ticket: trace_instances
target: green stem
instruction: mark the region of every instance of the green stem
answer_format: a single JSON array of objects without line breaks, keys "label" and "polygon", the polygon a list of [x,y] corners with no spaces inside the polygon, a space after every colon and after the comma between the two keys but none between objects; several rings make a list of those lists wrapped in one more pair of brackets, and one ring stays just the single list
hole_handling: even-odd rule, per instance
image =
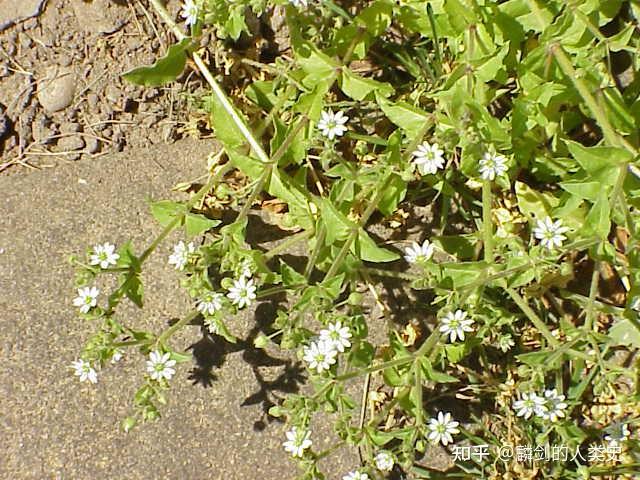
[{"label": "green stem", "polygon": [[[224,109],[238,128],[260,160],[266,163],[269,162],[269,157],[236,111],[224,92],[216,81],[203,60],[197,53],[193,52],[191,55],[195,63],[209,84]],[[160,0],[150,0],[151,4],[158,14],[170,28],[178,40],[184,40],[186,36],[170,15]]]},{"label": "green stem", "polygon": [[324,278],[323,282],[333,277],[341,266],[342,262],[347,255],[350,249],[352,244],[358,236],[360,229],[364,227],[372,213],[374,212],[377,207],[378,203],[382,198],[385,193],[386,188],[385,187],[389,179],[388,175],[381,184],[373,200],[369,204],[357,226],[354,226],[349,236],[346,240],[334,262]]},{"label": "green stem", "polygon": [[415,358],[415,355],[411,355],[404,357],[384,362],[370,366],[365,368],[352,371],[335,377],[333,381],[341,381],[346,380],[366,374],[371,373],[388,368],[396,366],[405,365],[412,362]]},{"label": "green stem", "polygon": [[609,120],[606,114],[594,97],[583,79],[579,77],[572,64],[572,63],[560,44],[554,43],[548,48],[554,56],[564,74],[570,78],[589,109],[602,129],[605,140],[612,146],[621,146],[625,148],[635,156],[638,155],[638,150],[634,147],[622,137],[616,133]]},{"label": "green stem", "polygon": [[298,233],[288,238],[284,241],[275,246],[270,250],[264,254],[264,258],[268,260],[279,254],[280,252],[288,250],[291,246],[297,243],[307,239],[314,234],[314,230],[310,229]]},{"label": "green stem", "polygon": [[182,223],[186,214],[190,212],[193,207],[200,202],[215,185],[232,167],[230,164],[226,164],[219,169],[215,174],[211,176],[209,180],[189,201],[186,205],[183,213],[177,216],[169,223],[152,243],[142,254],[139,259],[140,265],[144,262],[158,246],[173,230],[177,226]]},{"label": "green stem", "polygon": [[492,188],[491,181],[487,180],[483,180],[482,193],[482,205],[483,227],[484,249],[484,260],[490,265],[492,264],[494,256],[494,243],[493,234],[492,211]]},{"label": "green stem", "polygon": [[592,330],[595,311],[594,310],[594,303],[596,295],[598,290],[599,272],[599,261],[595,259],[592,275],[590,287],[588,303],[587,304],[585,324],[584,326],[587,333],[588,333]]},{"label": "green stem", "polygon": [[193,320],[198,317],[200,313],[196,310],[194,310],[168,328],[157,338],[156,343],[156,347],[166,344],[166,341],[175,333],[184,326],[188,324]]},{"label": "green stem", "polygon": [[505,288],[506,291],[518,306],[545,338],[550,345],[556,348],[560,345],[558,341],[551,333],[546,325],[529,306],[522,296],[512,288]]}]

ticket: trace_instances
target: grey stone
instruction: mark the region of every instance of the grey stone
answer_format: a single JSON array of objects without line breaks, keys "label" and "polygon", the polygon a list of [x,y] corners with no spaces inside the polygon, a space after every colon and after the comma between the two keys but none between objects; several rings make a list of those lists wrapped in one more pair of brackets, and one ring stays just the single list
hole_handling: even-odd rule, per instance
[{"label": "grey stone", "polygon": [[0,32],[20,21],[32,17],[39,15],[46,0],[0,0]]},{"label": "grey stone", "polygon": [[85,140],[85,149],[87,152],[92,154],[97,152],[99,148],[99,140],[93,137],[86,137]]},{"label": "grey stone", "polygon": [[40,103],[47,112],[52,113],[67,108],[72,102],[75,94],[76,86],[76,76],[72,68],[68,67],[63,67],[53,66],[46,69],[44,77],[38,83],[37,97]]},{"label": "grey stone", "polygon": [[69,135],[59,139],[57,145],[59,151],[70,151],[79,150],[84,149],[85,143],[81,135]]}]

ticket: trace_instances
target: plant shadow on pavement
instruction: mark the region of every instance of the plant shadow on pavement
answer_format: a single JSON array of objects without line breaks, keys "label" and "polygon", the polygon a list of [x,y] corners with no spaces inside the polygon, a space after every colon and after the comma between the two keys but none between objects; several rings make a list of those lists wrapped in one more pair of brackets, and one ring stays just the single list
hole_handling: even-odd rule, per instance
[{"label": "plant shadow on pavement", "polygon": [[[282,400],[281,394],[290,394],[298,392],[302,383],[306,381],[305,370],[299,361],[292,359],[280,358],[269,355],[266,350],[254,347],[254,340],[269,329],[278,308],[278,302],[276,298],[271,301],[260,303],[256,309],[254,325],[246,337],[238,340],[234,345],[217,335],[212,335],[203,324],[201,315],[191,322],[195,325],[200,325],[202,338],[188,347],[187,350],[191,350],[196,364],[189,374],[189,378],[194,385],[200,385],[205,388],[210,387],[217,378],[214,369],[222,368],[229,353],[242,352],[242,358],[251,368],[258,385],[258,389],[242,401],[241,406],[247,406],[260,404],[262,408],[262,415],[254,422],[254,429],[258,431],[264,430],[268,424],[280,419],[268,415],[268,410]],[[273,379],[266,378],[261,369],[281,367],[280,373]]]}]

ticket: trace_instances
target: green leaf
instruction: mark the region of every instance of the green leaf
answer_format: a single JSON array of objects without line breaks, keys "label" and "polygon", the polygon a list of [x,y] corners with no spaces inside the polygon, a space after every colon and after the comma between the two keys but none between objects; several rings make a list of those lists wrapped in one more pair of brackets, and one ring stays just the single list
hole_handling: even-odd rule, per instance
[{"label": "green leaf", "polygon": [[281,261],[280,270],[282,277],[282,281],[284,285],[288,287],[301,285],[305,285],[307,282],[305,276],[299,273],[291,267],[286,263]]},{"label": "green leaf", "polygon": [[369,367],[373,359],[375,351],[374,347],[369,343],[365,341],[360,343],[352,349],[349,355],[349,359],[351,363],[354,367]]},{"label": "green leaf", "polygon": [[567,147],[575,159],[586,172],[592,175],[599,174],[604,170],[610,170],[618,167],[623,163],[631,161],[633,157],[626,149],[600,146],[594,147],[585,147],[578,143],[570,140],[565,140]]},{"label": "green leaf", "polygon": [[326,228],[325,245],[331,245],[337,241],[341,241],[346,240],[352,230],[357,226],[352,222],[334,206],[332,202],[325,198],[321,199],[320,209],[322,213],[321,217]]},{"label": "green leaf", "polygon": [[141,267],[140,264],[139,259],[133,252],[133,247],[130,241],[129,241],[124,244],[118,249],[119,258],[117,264],[118,267],[125,267],[130,269],[135,272],[139,272]]},{"label": "green leaf", "polygon": [[486,274],[486,262],[449,262],[440,264],[442,278],[441,285],[444,288],[453,289],[457,289],[461,287],[472,283],[478,280]]},{"label": "green leaf", "polygon": [[614,345],[625,345],[634,348],[640,348],[640,324],[637,320],[634,322],[627,318],[618,318],[613,325],[609,328],[608,335]]},{"label": "green leaf", "polygon": [[140,67],[134,69],[127,72],[122,75],[124,79],[135,84],[146,86],[161,86],[176,79],[182,72],[186,64],[187,56],[187,51],[191,43],[191,38],[186,38],[179,42],[169,47],[167,54],[150,66]]},{"label": "green leaf", "polygon": [[141,281],[137,273],[135,274],[127,274],[122,277],[126,279],[123,285],[123,290],[125,294],[134,304],[140,308],[144,307],[143,306],[143,286]]},{"label": "green leaf", "polygon": [[388,182],[384,193],[378,204],[378,209],[386,216],[392,215],[395,211],[398,205],[405,197],[407,190],[407,182],[404,181],[400,175],[393,173]]},{"label": "green leaf", "polygon": [[449,344],[445,345],[445,352],[448,360],[452,363],[456,363],[463,359],[466,355],[467,351],[465,342],[460,344]]},{"label": "green leaf", "polygon": [[581,180],[570,180],[572,181],[561,182],[559,183],[560,187],[579,198],[589,200],[593,202],[597,201],[600,193],[603,188],[603,184],[597,181]]},{"label": "green leaf", "polygon": [[186,236],[190,238],[200,234],[218,225],[222,222],[220,220],[210,219],[205,216],[201,214],[188,213],[185,218],[185,226]]},{"label": "green leaf", "polygon": [[424,357],[420,357],[420,362],[421,366],[426,378],[437,383],[454,383],[459,381],[459,379],[453,376],[449,375],[445,373],[434,370],[432,365],[428,358]]},{"label": "green leaf", "polygon": [[392,19],[392,13],[393,3],[388,0],[377,0],[358,14],[355,21],[367,30],[368,33],[374,37],[379,37],[387,30],[391,23]]},{"label": "green leaf", "polygon": [[337,72],[339,65],[337,62],[313,45],[305,42],[304,54],[301,49],[296,50],[296,57],[300,66],[306,74],[302,82],[307,88],[314,88],[317,84],[326,82],[330,79],[334,78]]},{"label": "green leaf", "polygon": [[538,366],[545,364],[549,356],[549,352],[542,351],[540,352],[533,352],[522,354],[516,355],[516,358],[521,362],[533,367]]},{"label": "green leaf", "polygon": [[396,253],[378,246],[376,244],[367,233],[364,229],[360,229],[356,240],[351,247],[351,252],[355,254],[360,259],[371,262],[388,262],[396,260],[401,257]]},{"label": "green leaf", "polygon": [[170,354],[170,358],[174,360],[178,363],[183,363],[192,360],[193,356],[192,354],[185,354],[173,351]]},{"label": "green leaf", "polygon": [[181,203],[165,200],[154,202],[150,203],[151,212],[154,217],[162,226],[166,226],[178,216],[185,211],[185,205]]},{"label": "green leaf", "polygon": [[251,157],[241,154],[234,150],[227,151],[230,162],[244,174],[252,180],[257,180],[263,172],[265,167],[264,163]]},{"label": "green leaf", "polygon": [[549,193],[541,193],[535,190],[524,183],[516,181],[515,186],[516,195],[518,200],[518,207],[523,214],[530,218],[542,219],[547,216],[551,216],[551,211],[558,205],[559,200]]},{"label": "green leaf", "polygon": [[[228,153],[233,150],[236,150],[245,144],[246,139],[238,127],[230,114],[229,114],[215,94],[211,94],[208,98],[207,107],[210,113],[210,117],[212,126],[217,139],[222,143]],[[248,123],[245,116],[234,107],[234,111],[246,126]]]},{"label": "green leaf", "polygon": [[382,110],[385,114],[393,123],[401,128],[405,131],[409,138],[414,139],[422,132],[426,130],[426,124],[431,122],[431,117],[424,111],[405,102],[393,103],[387,100],[380,94],[376,94],[376,100]]},{"label": "green leaf", "polygon": [[606,191],[603,188],[600,192],[598,199],[593,206],[586,217],[584,226],[581,233],[587,237],[593,236],[594,235],[602,239],[606,239],[610,230],[610,205]]},{"label": "green leaf", "polygon": [[344,93],[356,101],[360,101],[373,92],[378,92],[382,97],[387,97],[394,93],[393,87],[388,83],[384,83],[374,80],[362,77],[351,72],[347,67],[342,70],[341,81],[341,88]]}]

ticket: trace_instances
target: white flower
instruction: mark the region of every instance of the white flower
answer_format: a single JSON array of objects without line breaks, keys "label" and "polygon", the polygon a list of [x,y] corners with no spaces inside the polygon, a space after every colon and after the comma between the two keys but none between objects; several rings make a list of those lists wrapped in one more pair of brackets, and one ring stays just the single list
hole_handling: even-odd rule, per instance
[{"label": "white flower", "polygon": [[73,305],[80,308],[80,313],[88,313],[91,309],[97,305],[97,298],[99,294],[99,290],[95,287],[87,287],[78,289],[78,296],[73,301]]},{"label": "white flower", "polygon": [[90,363],[82,359],[72,362],[71,368],[75,369],[74,375],[78,376],[81,382],[88,381],[94,384],[98,383],[97,382],[97,375],[95,369],[91,367]]},{"label": "white flower", "polygon": [[523,393],[520,400],[514,401],[513,407],[516,412],[518,417],[525,417],[523,418],[528,419],[534,414],[540,417],[544,416],[547,410],[545,399],[539,396],[536,393],[532,392],[530,393]]},{"label": "white flower", "polygon": [[615,422],[605,429],[609,433],[603,438],[608,442],[610,446],[618,446],[622,442],[626,441],[630,436],[630,432],[628,428],[627,424],[619,422]]},{"label": "white flower", "polygon": [[256,293],[257,289],[253,282],[253,279],[248,279],[242,276],[238,279],[234,281],[234,285],[229,290],[227,297],[232,300],[232,303],[240,308],[248,306],[257,298]]},{"label": "white flower", "polygon": [[379,470],[384,472],[388,472],[392,470],[395,462],[392,454],[388,451],[382,449],[375,457],[375,462],[376,466]]},{"label": "white flower", "polygon": [[252,272],[251,267],[252,269],[252,264],[249,260],[245,259],[242,263],[241,268],[242,270],[241,275],[246,277],[249,278],[252,276]]},{"label": "white flower", "polygon": [[334,137],[343,135],[347,131],[347,127],[345,125],[349,118],[340,111],[334,114],[332,111],[321,111],[321,119],[320,119],[317,126],[321,130],[322,134],[330,139],[334,139]]},{"label": "white flower", "polygon": [[442,324],[439,330],[446,335],[449,335],[450,341],[455,342],[458,337],[462,342],[465,338],[465,332],[470,332],[474,330],[471,326],[475,320],[466,318],[468,314],[464,311],[459,309],[454,313],[448,312],[442,320]]},{"label": "white flower", "polygon": [[183,270],[188,261],[188,254],[194,253],[195,249],[194,244],[190,242],[187,246],[183,241],[178,242],[174,247],[173,253],[169,257],[168,263],[175,266],[176,270]]},{"label": "white flower", "polygon": [[421,261],[428,261],[433,255],[435,246],[426,239],[421,246],[416,242],[412,242],[411,246],[405,249],[405,258],[407,262],[411,263],[415,263]]},{"label": "white flower", "polygon": [[507,160],[503,155],[493,154],[486,152],[480,162],[480,168],[479,170],[482,178],[486,180],[494,180],[498,176],[503,175],[508,169],[506,164]]},{"label": "white flower", "polygon": [[290,431],[286,432],[287,441],[283,442],[283,446],[287,452],[291,453],[293,457],[302,457],[304,453],[304,450],[308,449],[312,444],[310,437],[311,432],[307,430],[303,431],[294,426]]},{"label": "white flower", "polygon": [[569,228],[562,226],[562,220],[553,221],[550,217],[547,217],[543,220],[537,220],[537,226],[533,231],[535,237],[540,240],[540,244],[549,249],[553,249],[555,247],[560,247],[566,238],[563,234],[570,230]]},{"label": "white flower", "polygon": [[199,8],[197,4],[192,0],[185,0],[182,8],[181,17],[185,19],[185,24],[188,26],[193,25],[197,22],[199,13]]},{"label": "white flower", "polygon": [[205,317],[204,319],[204,323],[207,327],[208,331],[212,334],[217,334],[219,333],[217,324],[216,323],[215,318],[209,317]]},{"label": "white flower", "polygon": [[442,151],[436,142],[432,146],[428,142],[424,142],[412,153],[414,157],[413,163],[418,166],[418,169],[421,175],[434,174],[440,169],[444,167],[443,149]]},{"label": "white flower", "polygon": [[306,8],[308,5],[308,0],[289,0],[290,3],[297,8],[304,7],[302,8]]},{"label": "white flower", "polygon": [[545,405],[547,410],[541,415],[545,419],[549,419],[553,422],[555,422],[560,418],[565,416],[565,411],[563,411],[567,408],[567,404],[564,401],[566,396],[562,395],[558,395],[556,388],[551,390],[545,390],[544,395],[546,403]]},{"label": "white flower", "polygon": [[201,298],[197,304],[197,310],[204,315],[213,315],[222,308],[222,301],[223,295],[219,293],[213,292],[208,292]]},{"label": "white flower", "polygon": [[515,344],[510,333],[505,335],[501,335],[498,340],[498,346],[502,352],[506,352],[510,350]]},{"label": "white flower", "polygon": [[332,342],[320,340],[319,341],[313,342],[308,347],[304,347],[303,351],[304,353],[303,358],[309,365],[309,369],[316,369],[318,373],[322,373],[322,371],[330,369],[332,364],[336,363],[337,350],[335,348]]},{"label": "white flower", "polygon": [[116,363],[123,358],[123,353],[124,353],[122,349],[116,348],[118,349],[115,349],[111,357],[111,362],[112,364]]},{"label": "white flower", "polygon": [[341,321],[337,321],[336,323],[328,325],[328,329],[324,329],[320,331],[320,340],[328,342],[333,344],[334,349],[342,353],[345,349],[351,346],[349,339],[352,335],[348,327],[342,326]]},{"label": "white flower", "polygon": [[158,351],[152,351],[149,356],[150,360],[147,361],[147,371],[151,374],[151,378],[155,380],[160,380],[163,378],[170,380],[175,373],[175,371],[172,367],[176,365],[176,361],[171,359],[170,358],[170,353],[165,353],[164,355]]},{"label": "white flower", "polygon": [[90,265],[100,265],[101,269],[105,269],[112,265],[116,265],[117,261],[120,257],[119,254],[115,253],[115,246],[108,243],[103,244],[94,246],[93,254],[91,254],[90,259]]},{"label": "white flower", "polygon": [[438,412],[437,418],[431,418],[427,427],[431,431],[428,436],[428,439],[434,443],[442,442],[445,446],[450,443],[453,443],[452,435],[459,433],[459,422],[453,420],[450,413],[443,414],[443,412]]},{"label": "white flower", "polygon": [[347,475],[343,476],[343,480],[369,480],[369,478],[367,474],[356,471],[352,471],[347,474]]}]

